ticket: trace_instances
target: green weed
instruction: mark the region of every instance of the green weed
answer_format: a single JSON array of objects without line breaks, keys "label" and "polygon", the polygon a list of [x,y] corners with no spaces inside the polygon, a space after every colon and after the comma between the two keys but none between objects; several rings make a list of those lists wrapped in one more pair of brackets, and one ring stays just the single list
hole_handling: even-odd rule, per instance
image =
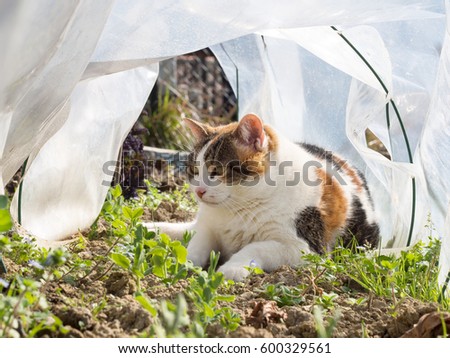
[{"label": "green weed", "polygon": [[265,298],[275,301],[279,307],[297,305],[304,302],[304,297],[302,293],[302,290],[296,287],[290,287],[285,285],[281,283],[275,284],[268,284],[260,291]]},{"label": "green weed", "polygon": [[[148,194],[140,193],[136,199],[125,200],[119,185],[109,191],[99,218],[88,233],[78,234],[75,240],[68,248],[49,249],[37,248],[33,240],[10,231],[0,236],[0,251],[2,256],[15,263],[15,273],[0,275],[0,336],[13,337],[57,336],[66,332],[60,319],[52,314],[45,296],[49,289],[55,288],[55,294],[61,293],[63,286],[51,284],[63,282],[75,286],[88,282],[88,275],[94,281],[102,280],[111,270],[126,271],[133,277],[136,283],[135,299],[152,317],[152,324],[144,335],[154,337],[204,337],[210,324],[220,324],[226,332],[236,330],[241,323],[241,317],[226,304],[233,301],[235,297],[226,293],[234,291],[233,282],[225,280],[222,274],[216,271],[219,255],[211,252],[210,265],[206,271],[187,260],[187,245],[194,233],[186,232],[181,242],[171,240],[168,236],[148,229],[141,221],[146,209],[154,210],[165,200],[189,210],[196,209],[185,187],[171,193],[160,193],[150,185]],[[332,336],[340,316],[336,299],[341,292],[351,292],[351,288],[345,286],[349,279],[369,291],[370,296],[379,295],[393,298],[392,315],[396,313],[395,306],[405,297],[412,297],[423,301],[440,302],[444,309],[449,307],[449,299],[440,297],[441,289],[437,282],[440,240],[431,240],[426,244],[420,243],[395,257],[391,256],[371,254],[362,250],[355,250],[339,247],[329,256],[323,256],[310,254],[304,256],[306,261],[303,271],[304,283],[294,287],[280,283],[264,285],[259,293],[262,297],[276,301],[279,306],[303,305],[313,293],[314,313],[318,337]],[[183,293],[173,300],[155,301],[147,296],[152,288],[148,287],[148,282],[154,282],[155,276],[161,284],[170,287],[182,281]],[[87,293],[82,299],[88,306],[94,318],[100,317],[108,306],[108,295],[96,300]],[[106,249],[94,257],[81,255],[93,239],[107,242]],[[349,297],[348,302],[353,305],[361,305],[368,301],[366,297],[355,298]],[[251,266],[247,269],[253,274],[261,274],[258,268]],[[370,335],[363,321],[361,327],[363,336]],[[329,284],[328,293],[322,291],[322,282]]]},{"label": "green weed", "polygon": [[160,338],[171,337],[204,337],[204,330],[201,324],[196,321],[192,321],[188,313],[188,306],[186,300],[183,295],[178,295],[175,304],[172,303],[165,300],[162,301],[160,307],[159,322],[152,327],[152,334]]},{"label": "green weed", "polygon": [[0,232],[4,232],[9,231],[12,227],[13,225],[11,217],[9,211],[8,198],[4,195],[0,195]]},{"label": "green weed", "polygon": [[328,293],[324,292],[319,296],[318,296],[316,300],[316,304],[320,305],[324,310],[328,310],[334,308],[335,304],[334,302],[338,295],[334,293]]},{"label": "green weed", "polygon": [[151,273],[160,278],[167,284],[174,284],[187,276],[187,249],[178,241],[172,241],[167,235],[163,234],[158,235],[154,232],[139,224],[130,235],[132,239],[132,243],[122,243],[117,246],[117,250],[110,255],[112,261],[125,270],[130,272],[136,280],[138,290],[140,290],[140,280]]},{"label": "green weed", "polygon": [[147,192],[140,192],[138,198],[132,200],[137,204],[135,205],[144,206],[152,210],[156,210],[160,204],[164,201],[174,204],[184,211],[189,211],[191,212],[196,210],[197,204],[190,191],[188,184],[185,184],[172,191],[160,192],[149,180],[143,180],[147,187]]},{"label": "green weed", "polygon": [[[333,251],[331,257],[309,254],[303,257],[316,272],[326,269],[325,277],[333,279],[338,275],[347,276],[369,291],[379,296],[391,297],[394,295],[399,298],[406,297],[411,297],[422,301],[439,302],[440,298],[441,288],[438,283],[440,243],[439,239],[430,239],[428,243],[419,242],[407,251],[402,251],[398,257],[383,255],[371,255],[364,251],[355,251],[347,248],[339,247]],[[449,302],[447,297],[441,301],[444,307],[449,307]]]},{"label": "green weed", "polygon": [[[136,200],[131,201],[131,205],[125,206],[119,198],[119,189],[113,188],[107,199],[108,205],[104,206],[103,214],[113,227],[113,234],[120,237],[113,251],[109,256],[116,265],[132,274],[137,284],[136,300],[155,317],[158,308],[146,297],[141,288],[141,280],[151,274],[159,278],[163,284],[172,285],[183,279],[187,278],[190,273],[189,285],[186,291],[186,295],[196,308],[196,314],[192,324],[196,325],[198,334],[198,327],[204,328],[210,323],[219,321],[226,331],[235,330],[239,324],[241,318],[228,307],[219,308],[217,303],[235,300],[233,296],[218,294],[218,289],[224,282],[223,274],[216,271],[219,255],[212,253],[210,259],[211,264],[208,270],[204,271],[200,268],[187,261],[187,251],[186,247],[192,236],[193,232],[185,232],[182,242],[173,240],[165,234],[159,234],[146,228],[139,221],[142,214],[141,205],[148,205],[148,200],[156,200],[157,204],[153,203],[153,207],[157,207],[162,200],[169,200],[165,195],[171,195],[173,200],[181,201],[179,197],[181,190],[171,194],[162,194],[150,188],[149,194],[145,200],[141,196]],[[168,322],[168,318],[175,314],[180,315],[182,300],[175,304],[166,301],[163,306],[159,306],[161,320],[160,325],[155,334],[160,335],[164,334],[168,336],[179,335],[180,331]],[[122,211],[117,208],[122,206]],[[173,322],[181,322],[179,319]]]},{"label": "green weed", "polygon": [[139,119],[143,126],[148,129],[148,135],[142,137],[144,144],[155,147],[181,150],[185,148],[191,143],[190,136],[183,127],[180,120],[182,113],[190,112],[186,102],[181,97],[171,98],[170,93],[167,89],[164,94],[158,92],[158,97],[157,108],[152,111],[149,100],[145,105],[144,110]]},{"label": "green weed", "polygon": [[233,315],[226,309],[218,308],[218,302],[229,302],[234,301],[235,297],[230,295],[222,295],[218,293],[218,289],[224,281],[223,273],[215,271],[219,260],[219,255],[211,251],[210,260],[210,264],[208,271],[204,271],[199,268],[194,268],[195,275],[189,278],[190,285],[187,294],[197,309],[197,314],[201,323],[206,326],[206,325],[216,321],[220,321],[224,324],[225,328],[230,329],[234,328],[237,321],[237,316]]},{"label": "green weed", "polygon": [[341,314],[339,310],[336,310],[333,315],[325,319],[324,320],[323,314],[324,310],[319,306],[314,306],[313,311],[314,320],[315,320],[317,334],[319,338],[331,338],[338,322],[340,318]]},{"label": "green weed", "polygon": [[63,327],[61,320],[50,312],[49,307],[44,295],[40,291],[41,283],[32,279],[27,279],[20,276],[16,275],[13,280],[9,283],[4,280],[0,281],[0,287],[7,288],[6,292],[0,300],[0,337],[32,337],[41,336],[50,332],[59,332],[64,333],[65,329]]}]

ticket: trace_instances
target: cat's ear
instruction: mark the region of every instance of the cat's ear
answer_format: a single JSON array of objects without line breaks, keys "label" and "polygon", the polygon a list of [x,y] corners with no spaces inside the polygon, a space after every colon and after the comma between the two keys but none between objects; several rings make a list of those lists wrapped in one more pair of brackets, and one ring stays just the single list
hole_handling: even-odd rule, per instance
[{"label": "cat's ear", "polygon": [[262,120],[255,114],[246,114],[240,121],[238,126],[236,130],[238,137],[239,142],[257,151],[262,151],[267,145],[267,139],[263,127],[264,126]]},{"label": "cat's ear", "polygon": [[190,129],[194,136],[197,141],[201,141],[209,135],[210,135],[211,129],[209,126],[201,123],[189,118],[184,118],[184,122]]}]

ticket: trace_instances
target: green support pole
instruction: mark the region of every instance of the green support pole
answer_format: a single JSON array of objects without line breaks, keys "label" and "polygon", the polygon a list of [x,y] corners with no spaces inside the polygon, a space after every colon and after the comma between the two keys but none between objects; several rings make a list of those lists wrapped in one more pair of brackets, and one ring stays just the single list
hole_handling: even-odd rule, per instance
[{"label": "green support pole", "polygon": [[[383,82],[381,78],[375,70],[367,60],[346,37],[334,26],[330,26],[352,49],[371,71],[378,81],[387,95],[390,94],[386,86]],[[400,126],[405,143],[406,148],[408,155],[409,162],[413,165],[413,157],[410,145],[408,136],[401,117],[397,107],[394,101],[391,98],[388,103],[392,106],[395,113]],[[416,182],[415,178],[411,178],[412,188],[412,204],[410,225],[409,230],[407,242],[407,246],[410,246],[414,227],[415,220],[416,206]],[[390,126],[389,112],[389,108],[387,105],[386,110],[389,136],[390,134],[389,128]]]}]

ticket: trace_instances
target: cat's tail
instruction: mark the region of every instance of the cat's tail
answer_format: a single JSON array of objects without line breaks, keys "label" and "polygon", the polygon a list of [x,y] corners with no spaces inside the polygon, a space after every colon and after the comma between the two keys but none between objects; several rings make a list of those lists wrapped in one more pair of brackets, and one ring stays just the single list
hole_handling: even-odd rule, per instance
[{"label": "cat's tail", "polygon": [[160,231],[160,233],[164,233],[171,237],[172,240],[182,240],[185,232],[188,231],[192,231],[194,226],[195,222],[181,223],[156,222],[155,222],[143,223],[150,230]]}]

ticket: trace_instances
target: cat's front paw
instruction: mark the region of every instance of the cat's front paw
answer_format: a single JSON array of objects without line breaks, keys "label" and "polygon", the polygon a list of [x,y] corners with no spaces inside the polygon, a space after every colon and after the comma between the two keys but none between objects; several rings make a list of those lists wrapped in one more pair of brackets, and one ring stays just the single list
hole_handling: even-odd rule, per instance
[{"label": "cat's front paw", "polygon": [[245,268],[243,266],[237,265],[225,264],[219,268],[218,271],[223,273],[226,279],[230,279],[236,282],[242,281],[249,275],[249,271]]},{"label": "cat's front paw", "polygon": [[187,259],[192,261],[193,264],[200,267],[205,268],[207,265],[209,257],[208,253],[193,250],[188,248],[188,252]]}]

